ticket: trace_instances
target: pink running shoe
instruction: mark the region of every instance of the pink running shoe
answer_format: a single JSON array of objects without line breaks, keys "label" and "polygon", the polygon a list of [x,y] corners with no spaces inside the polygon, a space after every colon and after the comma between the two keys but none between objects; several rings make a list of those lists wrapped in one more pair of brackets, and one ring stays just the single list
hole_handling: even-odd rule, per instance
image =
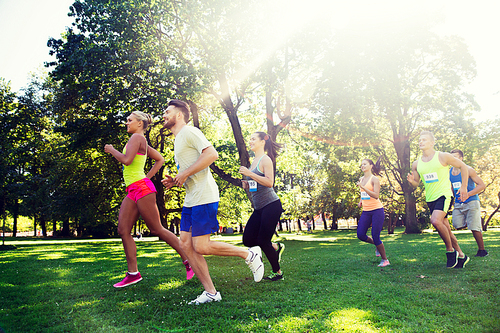
[{"label": "pink running shoe", "polygon": [[390,264],[389,260],[382,260],[378,266],[381,267],[385,267],[389,265],[390,265]]},{"label": "pink running shoe", "polygon": [[126,277],[120,282],[113,285],[116,288],[120,288],[128,286],[132,284],[134,284],[142,280],[142,277],[140,273],[139,272],[135,275],[132,275],[127,272]]},{"label": "pink running shoe", "polygon": [[185,265],[186,271],[186,279],[189,280],[194,276],[194,272],[191,267],[188,261],[186,260],[182,263]]},{"label": "pink running shoe", "polygon": [[376,249],[375,254],[377,257],[380,257],[381,255],[379,251],[377,250],[379,249]]}]

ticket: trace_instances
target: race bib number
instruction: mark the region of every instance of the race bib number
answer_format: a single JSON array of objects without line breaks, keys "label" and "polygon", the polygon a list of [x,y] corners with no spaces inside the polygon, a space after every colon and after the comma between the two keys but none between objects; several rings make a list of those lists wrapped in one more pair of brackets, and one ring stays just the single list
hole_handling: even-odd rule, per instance
[{"label": "race bib number", "polygon": [[249,191],[252,192],[258,191],[257,190],[257,182],[253,180],[248,180],[249,187]]},{"label": "race bib number", "polygon": [[369,200],[370,198],[370,197],[366,192],[362,191],[361,194],[361,199],[364,200]]},{"label": "race bib number", "polygon": [[427,183],[431,183],[438,182],[438,176],[436,172],[431,173],[425,174],[424,175],[424,181]]},{"label": "race bib number", "polygon": [[461,182],[453,182],[452,185],[454,190],[456,190],[460,189],[461,185]]}]

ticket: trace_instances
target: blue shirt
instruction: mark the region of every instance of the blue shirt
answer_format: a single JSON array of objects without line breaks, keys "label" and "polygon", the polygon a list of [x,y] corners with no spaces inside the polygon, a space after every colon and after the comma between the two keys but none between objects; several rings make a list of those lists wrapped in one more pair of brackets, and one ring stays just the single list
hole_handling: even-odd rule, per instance
[{"label": "blue shirt", "polygon": [[[462,177],[461,176],[461,172],[457,175],[453,175],[452,172],[453,168],[450,168],[450,181],[452,185],[456,203],[465,203],[469,202],[473,200],[479,200],[478,194],[471,196],[465,201],[464,202],[460,201],[460,197],[457,193],[461,186]],[[473,190],[476,186],[475,182],[469,177],[468,179],[467,190],[469,192]]]}]

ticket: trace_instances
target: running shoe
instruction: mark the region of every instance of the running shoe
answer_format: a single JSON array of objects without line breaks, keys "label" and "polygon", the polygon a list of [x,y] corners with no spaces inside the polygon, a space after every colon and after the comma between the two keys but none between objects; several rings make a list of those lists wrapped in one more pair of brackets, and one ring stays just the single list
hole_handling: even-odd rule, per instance
[{"label": "running shoe", "polygon": [[383,258],[378,266],[379,267],[385,267],[390,265],[390,264],[389,260],[383,260]]},{"label": "running shoe", "polygon": [[142,277],[140,273],[138,271],[138,273],[134,275],[130,274],[127,271],[126,277],[120,282],[113,285],[116,288],[120,288],[128,286],[132,284],[134,284],[142,280]]},{"label": "running shoe", "polygon": [[379,251],[378,250],[377,248],[375,252],[376,257],[380,257],[381,255]]},{"label": "running shoe", "polygon": [[186,279],[189,280],[194,276],[194,272],[191,267],[188,261],[189,260],[182,261],[185,266],[186,270]]},{"label": "running shoe", "polygon": [[284,279],[283,273],[280,274],[276,272],[274,272],[267,277],[264,278],[267,279],[265,280],[276,281]]},{"label": "running shoe", "polygon": [[206,291],[202,291],[204,292],[195,299],[189,302],[188,304],[193,304],[197,305],[205,303],[213,302],[213,301],[217,302],[221,300],[221,296],[220,292],[216,292],[216,294],[215,295],[211,294]]},{"label": "running shoe", "polygon": [[447,259],[447,268],[453,268],[457,265],[458,261],[458,253],[455,249],[455,251],[446,253]]},{"label": "running shoe", "polygon": [[278,247],[277,251],[278,257],[278,262],[281,262],[281,257],[285,249],[285,244],[281,243],[277,243]]},{"label": "running shoe", "polygon": [[476,253],[475,257],[484,257],[488,255],[488,252],[485,250],[478,250],[477,255]]},{"label": "running shoe", "polygon": [[249,248],[250,255],[248,259],[246,260],[245,261],[251,270],[253,274],[255,283],[256,282],[260,282],[262,280],[264,272],[264,265],[262,259],[262,255],[261,248],[257,246],[256,246]]},{"label": "running shoe", "polygon": [[457,264],[454,268],[464,268],[466,264],[467,264],[470,259],[466,254],[464,258],[460,258],[459,256]]}]

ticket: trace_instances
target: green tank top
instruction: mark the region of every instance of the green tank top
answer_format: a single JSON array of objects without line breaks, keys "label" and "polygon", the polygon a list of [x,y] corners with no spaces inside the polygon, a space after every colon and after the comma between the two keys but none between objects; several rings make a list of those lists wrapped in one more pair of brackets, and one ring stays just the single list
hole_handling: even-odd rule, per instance
[{"label": "green tank top", "polygon": [[[138,153],[134,158],[131,164],[127,166],[124,164],[123,171],[123,175],[126,187],[127,187],[133,183],[145,178],[146,176],[144,170],[145,165],[147,157],[147,153],[143,155]],[[126,154],[126,145],[123,150],[123,154]]]},{"label": "green tank top", "polygon": [[433,158],[428,162],[423,162],[421,157],[418,159],[417,170],[424,184],[426,195],[426,202],[431,202],[437,200],[440,196],[452,197],[451,187],[451,183],[449,179],[449,166],[443,166],[439,160],[439,152],[435,151]]}]

